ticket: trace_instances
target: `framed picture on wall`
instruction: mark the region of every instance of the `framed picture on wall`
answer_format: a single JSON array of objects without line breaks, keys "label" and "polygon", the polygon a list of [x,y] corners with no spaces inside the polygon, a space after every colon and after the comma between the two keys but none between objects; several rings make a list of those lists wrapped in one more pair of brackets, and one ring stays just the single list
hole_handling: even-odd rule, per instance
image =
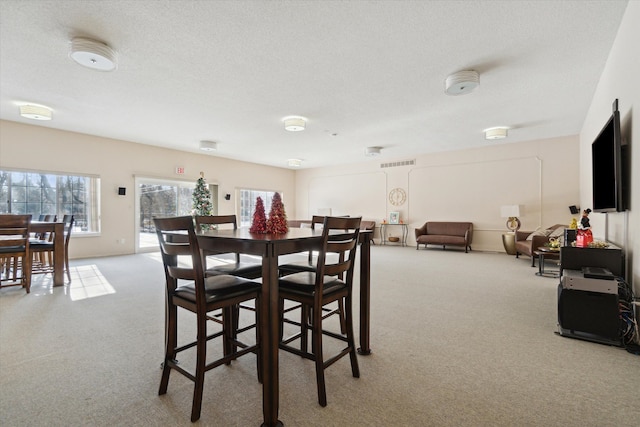
[{"label": "framed picture on wall", "polygon": [[390,224],[399,224],[400,215],[399,212],[390,212],[389,221]]}]

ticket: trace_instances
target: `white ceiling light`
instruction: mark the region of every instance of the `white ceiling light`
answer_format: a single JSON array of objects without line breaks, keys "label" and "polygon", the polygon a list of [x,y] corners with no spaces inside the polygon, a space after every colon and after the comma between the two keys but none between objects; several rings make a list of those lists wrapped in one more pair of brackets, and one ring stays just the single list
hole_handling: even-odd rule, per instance
[{"label": "white ceiling light", "polygon": [[372,157],[377,156],[381,154],[381,147],[367,147],[365,151],[366,156],[368,156]]},{"label": "white ceiling light", "polygon": [[203,151],[211,152],[212,151],[216,151],[217,149],[217,143],[213,141],[203,140],[204,141],[200,141],[200,149]]},{"label": "white ceiling light", "polygon": [[493,128],[486,129],[483,131],[485,134],[485,139],[489,140],[502,139],[506,138],[508,135],[508,128],[506,127],[495,127]]},{"label": "white ceiling light", "polygon": [[52,110],[47,107],[35,105],[20,105],[20,115],[25,118],[37,120],[52,120]]},{"label": "white ceiling light", "polygon": [[445,83],[445,93],[449,95],[460,95],[472,92],[479,84],[479,74],[475,71],[459,71],[447,77]]},{"label": "white ceiling light", "polygon": [[69,55],[72,59],[81,65],[93,69],[101,71],[113,71],[116,67],[116,53],[111,47],[101,42],[90,39],[79,37],[71,39],[71,49]]},{"label": "white ceiling light", "polygon": [[288,159],[288,166],[291,167],[300,167],[302,163],[302,160],[298,159]]},{"label": "white ceiling light", "polygon": [[293,132],[301,131],[305,130],[306,124],[306,119],[302,117],[296,116],[288,117],[283,119],[285,130]]}]

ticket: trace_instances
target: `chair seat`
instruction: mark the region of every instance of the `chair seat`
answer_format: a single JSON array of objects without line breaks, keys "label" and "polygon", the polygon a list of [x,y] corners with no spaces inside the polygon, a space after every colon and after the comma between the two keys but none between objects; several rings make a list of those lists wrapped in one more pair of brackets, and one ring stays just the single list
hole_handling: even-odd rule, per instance
[{"label": "chair seat", "polygon": [[[281,277],[279,281],[279,286],[282,291],[289,291],[300,294],[304,294],[310,296],[314,295],[316,287],[316,272],[300,272],[297,273]],[[327,295],[337,291],[346,289],[347,285],[341,280],[336,277],[324,276],[323,281],[323,295]]]},{"label": "chair seat", "polygon": [[52,251],[54,246],[53,242],[41,241],[43,240],[35,239],[30,239],[30,248],[33,249],[37,249],[50,248]]},{"label": "chair seat", "polygon": [[9,246],[7,247],[0,247],[0,253],[8,253],[21,252],[25,251],[25,246]]},{"label": "chair seat", "polygon": [[315,264],[311,261],[303,261],[299,262],[296,262],[284,264],[278,266],[279,271],[281,276],[282,275],[292,274],[300,272],[311,272],[315,271]]},{"label": "chair seat", "polygon": [[[221,299],[228,298],[231,294],[238,295],[255,291],[260,288],[260,284],[243,278],[230,275],[218,275],[205,278],[205,286],[206,302],[209,303]],[[174,294],[184,299],[194,302],[196,301],[195,284],[192,282],[175,289]]]},{"label": "chair seat", "polygon": [[261,264],[253,263],[245,263],[242,262],[238,263],[225,264],[210,268],[206,270],[205,275],[211,277],[221,275],[233,275],[248,279],[255,279],[261,277],[262,273],[262,268]]}]

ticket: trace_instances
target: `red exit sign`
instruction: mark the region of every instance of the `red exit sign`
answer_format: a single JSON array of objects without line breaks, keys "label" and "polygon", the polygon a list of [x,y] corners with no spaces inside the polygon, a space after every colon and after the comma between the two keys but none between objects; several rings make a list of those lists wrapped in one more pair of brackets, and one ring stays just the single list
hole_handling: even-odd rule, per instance
[{"label": "red exit sign", "polygon": [[184,167],[176,167],[175,169],[175,173],[179,175],[183,175],[185,171]]}]

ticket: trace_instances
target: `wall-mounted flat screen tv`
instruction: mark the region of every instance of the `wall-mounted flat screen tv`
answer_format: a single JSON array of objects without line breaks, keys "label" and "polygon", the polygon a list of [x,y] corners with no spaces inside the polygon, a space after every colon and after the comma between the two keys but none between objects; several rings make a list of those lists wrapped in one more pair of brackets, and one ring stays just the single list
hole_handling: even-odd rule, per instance
[{"label": "wall-mounted flat screen tv", "polygon": [[613,113],[601,131],[592,144],[592,156],[593,212],[620,212],[625,210],[624,189],[623,191],[625,175],[623,163],[621,129],[620,124],[620,115],[618,109],[618,99],[613,102]]}]

